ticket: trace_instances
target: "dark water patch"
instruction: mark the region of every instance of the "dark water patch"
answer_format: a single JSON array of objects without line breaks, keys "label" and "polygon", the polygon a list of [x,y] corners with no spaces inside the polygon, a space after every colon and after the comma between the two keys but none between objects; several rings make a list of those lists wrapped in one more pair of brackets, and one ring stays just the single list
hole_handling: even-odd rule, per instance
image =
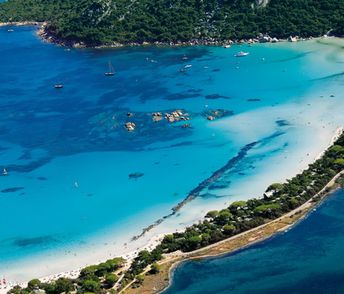
[{"label": "dark water patch", "polygon": [[167,147],[165,148],[171,148],[178,147],[189,146],[193,145],[193,142],[191,141],[184,141],[182,142],[170,145]]},{"label": "dark water patch", "polygon": [[[169,96],[170,92],[167,88],[162,86],[161,82],[153,75],[147,75],[145,76],[132,76],[122,77],[119,79],[115,79],[111,81],[111,84],[109,84],[109,91],[101,95],[97,102],[99,106],[110,105],[121,102],[124,99],[130,99],[133,97],[138,97],[141,102],[145,102],[150,100],[159,99],[163,96]],[[103,88],[103,84],[98,87]],[[126,85],[125,87],[122,85]]]},{"label": "dark water patch", "polygon": [[206,95],[205,98],[209,100],[222,99],[231,99],[230,97],[218,94],[209,94],[211,95]]},{"label": "dark water patch", "polygon": [[221,71],[221,69],[213,69],[212,72],[217,72]]},{"label": "dark water patch", "polygon": [[144,173],[138,172],[134,172],[136,173],[132,173],[128,175],[129,179],[136,179],[140,178],[144,176]]},{"label": "dark water patch", "polygon": [[[27,150],[38,148],[45,150],[45,156],[31,161],[15,164],[9,164],[8,169],[19,172],[26,172],[31,171],[47,163],[56,156],[71,155],[84,152],[111,151],[122,150],[129,151],[142,150],[147,145],[158,142],[163,142],[175,139],[189,136],[192,130],[182,128],[178,125],[175,126],[164,120],[157,123],[152,120],[151,113],[142,112],[134,113],[133,117],[128,118],[129,109],[120,109],[104,110],[104,108],[94,107],[87,108],[80,110],[72,115],[66,114],[60,117],[52,119],[48,117],[40,118],[26,115],[25,120],[22,115],[17,119],[12,122],[6,122],[13,126],[9,135],[0,134],[0,138],[20,145]],[[125,129],[124,124],[129,121],[134,122],[137,126],[134,132],[130,133]],[[28,126],[26,127],[18,127],[19,124]],[[49,132],[43,131],[48,128]]]},{"label": "dark water patch", "polygon": [[288,126],[291,124],[286,120],[278,120],[274,122],[280,127],[287,126]]},{"label": "dark water patch", "polygon": [[[5,148],[7,147],[0,146],[0,152],[3,151],[7,150],[10,148]],[[0,128],[0,133],[4,133],[2,130],[2,128]]]},{"label": "dark water patch", "polygon": [[249,102],[259,102],[262,100],[258,98],[251,98],[246,100]]},{"label": "dark water patch", "polygon": [[225,189],[229,187],[230,186],[230,182],[217,182],[213,184],[208,187],[208,190],[214,190]]},{"label": "dark water patch", "polygon": [[212,56],[209,58],[203,58],[198,60],[198,61],[203,62],[208,62],[209,61],[214,62],[214,60],[221,58],[218,56]]},{"label": "dark water patch", "polygon": [[280,233],[271,238],[222,257],[205,259],[198,262],[186,262],[176,269],[172,286],[163,293],[206,293],[208,290],[214,293],[266,293],[270,294],[279,293],[285,294],[294,293],[306,294],[317,293],[344,293],[344,265],[338,261],[342,260],[344,253],[343,249],[344,237],[344,204],[344,190],[336,192],[314,212],[293,228],[286,233]]},{"label": "dark water patch", "polygon": [[220,195],[209,193],[203,193],[205,194],[200,194],[199,197],[203,199],[218,199],[226,197],[226,195]]},{"label": "dark water patch", "polygon": [[209,56],[211,55],[211,51],[209,49],[205,48],[185,48],[180,52],[183,54],[178,54],[172,53],[174,54],[168,54],[166,60],[168,57],[169,64],[173,64],[182,62],[182,63],[195,61],[195,60],[199,61],[202,58],[207,58],[204,56]]},{"label": "dark water patch", "polygon": [[37,177],[38,180],[42,181],[46,181],[48,179],[45,177]]},{"label": "dark water patch", "polygon": [[51,236],[40,236],[42,237],[26,238],[19,238],[13,241],[13,245],[20,248],[37,246],[46,245],[56,242],[58,241]]},{"label": "dark water patch", "polygon": [[314,79],[311,80],[313,81],[328,80],[333,79],[344,76],[344,72],[340,72],[340,73],[328,75],[326,76]]},{"label": "dark water patch", "polygon": [[[222,167],[216,171],[209,177],[203,181],[195,188],[189,193],[185,199],[172,208],[172,212],[170,214],[163,217],[159,219],[149,226],[143,229],[142,233],[138,235],[133,237],[132,240],[136,240],[145,235],[145,233],[149,231],[164,221],[164,219],[168,218],[178,213],[182,207],[183,207],[188,203],[200,196],[201,192],[220,179],[229,171],[235,167],[239,162],[245,158],[248,152],[262,141],[256,141],[246,145],[242,148],[240,150],[236,156],[232,158]],[[273,135],[268,137],[272,137]],[[266,138],[262,139],[265,140]]]},{"label": "dark water patch", "polygon": [[9,188],[1,190],[1,193],[14,193],[16,192],[24,189],[24,187],[13,187]]},{"label": "dark water patch", "polygon": [[268,142],[273,139],[281,136],[285,134],[285,132],[283,131],[278,131],[269,136],[264,138],[258,142],[263,143],[264,143]]},{"label": "dark water patch", "polygon": [[48,163],[52,158],[53,157],[45,157],[38,160],[25,164],[12,164],[8,165],[8,170],[14,171],[17,172],[30,172]]},{"label": "dark water patch", "polygon": [[[344,293],[344,273],[332,271],[333,272],[317,273],[310,274],[303,278],[288,285],[284,284],[278,286],[278,293],[284,294],[295,293],[305,294],[324,293]],[[272,294],[276,293],[276,289],[274,286],[270,286],[269,289],[258,289],[258,293],[263,293]]]},{"label": "dark water patch", "polygon": [[196,93],[192,93],[182,92],[181,93],[177,93],[171,94],[167,96],[166,97],[167,100],[182,100],[187,99],[200,97],[200,94]]},{"label": "dark water patch", "polygon": [[305,52],[303,53],[297,54],[291,57],[277,60],[270,62],[273,63],[288,62],[294,60],[300,59],[312,53],[310,50],[309,52]]},{"label": "dark water patch", "polygon": [[31,152],[29,150],[25,150],[27,151],[24,151],[22,155],[17,159],[19,160],[28,160],[32,159]]},{"label": "dark water patch", "polygon": [[124,88],[119,88],[118,90],[109,92],[104,94],[102,94],[101,98],[100,96],[97,103],[99,104],[97,105],[105,105],[112,104],[117,100],[127,97],[128,93]]},{"label": "dark water patch", "polygon": [[200,93],[204,91],[201,89],[190,89],[186,92],[195,93]]}]

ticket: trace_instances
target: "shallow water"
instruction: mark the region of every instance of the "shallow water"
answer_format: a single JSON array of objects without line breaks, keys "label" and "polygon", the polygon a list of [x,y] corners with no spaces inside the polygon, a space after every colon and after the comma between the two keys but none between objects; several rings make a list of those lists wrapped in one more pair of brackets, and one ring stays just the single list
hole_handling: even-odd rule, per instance
[{"label": "shallow water", "polygon": [[[180,228],[201,217],[212,207],[220,207],[237,198],[247,198],[260,195],[269,183],[283,180],[308,163],[327,145],[335,129],[343,123],[339,107],[341,88],[331,86],[340,84],[341,59],[334,41],[329,46],[317,43],[263,45],[235,47],[228,49],[212,47],[154,48],[139,48],[108,50],[91,49],[69,50],[42,42],[35,36],[33,27],[17,28],[10,34],[5,27],[0,29],[0,168],[6,168],[10,175],[0,178],[1,213],[0,218],[0,274],[19,281],[76,266],[95,261],[99,250],[108,251],[115,255],[126,253],[143,245],[138,242],[125,246],[131,238],[154,221],[171,213],[171,208],[181,201],[204,180],[223,167],[248,144],[254,143],[254,147],[227,168],[217,182],[202,188],[197,199],[152,231],[146,237]],[[182,109],[189,113],[191,128],[182,128],[180,124],[152,123],[151,112]],[[212,122],[206,120],[206,112],[223,108],[229,116]],[[112,61],[117,72],[114,77],[104,77],[108,61]],[[134,121],[138,127],[134,133],[127,133],[123,126],[126,121]],[[247,58],[235,58],[234,54],[240,50],[250,51]],[[66,258],[67,262],[55,266],[56,256]],[[87,261],[75,248],[85,248]],[[56,83],[64,83],[64,89],[53,89]],[[187,72],[179,72],[187,64],[193,65]],[[126,116],[129,111],[135,114],[131,119]],[[138,179],[129,176],[136,173],[141,175]],[[181,59],[185,54],[187,61]]]},{"label": "shallow water", "polygon": [[344,293],[344,266],[341,261],[344,257],[344,189],[335,193],[323,204],[305,220],[286,233],[280,234],[266,241],[227,256],[199,261],[187,262],[177,268],[174,273],[173,284],[164,294],[200,293]]}]

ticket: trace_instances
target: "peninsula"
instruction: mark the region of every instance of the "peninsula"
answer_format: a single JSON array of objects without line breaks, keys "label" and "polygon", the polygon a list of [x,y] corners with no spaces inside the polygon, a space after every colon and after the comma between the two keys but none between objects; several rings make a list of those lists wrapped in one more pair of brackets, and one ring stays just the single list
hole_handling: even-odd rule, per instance
[{"label": "peninsula", "polygon": [[304,171],[284,183],[275,183],[270,185],[262,197],[251,199],[247,201],[239,201],[231,203],[228,207],[219,211],[209,211],[202,222],[193,225],[182,232],[166,235],[160,244],[151,251],[145,250],[140,251],[135,259],[128,263],[122,258],[115,258],[97,265],[89,266],[81,270],[77,278],[70,279],[62,277],[48,282],[42,282],[36,279],[29,282],[27,288],[15,287],[7,293],[24,294],[40,289],[48,293],[59,293],[75,291],[83,293],[90,292],[99,293],[103,290],[118,293],[157,293],[168,286],[169,274],[175,265],[184,260],[219,255],[233,251],[269,237],[273,234],[287,229],[303,217],[332,191],[344,184],[343,174],[344,164],[344,138],[343,129],[339,129],[334,142],[321,156]]}]

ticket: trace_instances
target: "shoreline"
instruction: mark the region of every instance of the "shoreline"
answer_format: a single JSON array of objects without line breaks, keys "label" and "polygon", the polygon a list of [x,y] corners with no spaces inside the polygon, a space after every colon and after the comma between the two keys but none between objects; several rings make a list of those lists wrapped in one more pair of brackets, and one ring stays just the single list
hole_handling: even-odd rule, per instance
[{"label": "shoreline", "polygon": [[[321,156],[322,155],[324,151],[323,151],[320,153],[319,154],[317,158]],[[332,138],[331,142],[335,141],[334,140],[334,138]],[[330,142],[329,147],[331,144]],[[58,275],[53,275],[55,276],[59,275],[57,274]],[[259,242],[258,240],[257,242]],[[25,25],[25,24],[24,23],[24,25]],[[336,131],[336,133],[337,133],[337,132]],[[254,242],[255,242],[255,241],[254,240]],[[146,247],[147,247],[147,246],[146,245]],[[226,253],[225,252],[225,254],[226,254]]]},{"label": "shoreline", "polygon": [[[255,239],[251,241],[245,242],[234,248],[216,253],[208,254],[202,254],[198,255],[198,252],[203,252],[214,247],[220,246],[224,243],[230,242],[232,239],[240,239],[244,235],[250,234],[251,230],[240,234],[211,245],[208,247],[199,249],[196,251],[187,253],[182,255],[182,259],[180,261],[181,256],[177,255],[178,259],[176,260],[175,252],[170,255],[174,256],[172,264],[168,267],[169,271],[173,271],[173,267],[177,267],[178,263],[189,259],[195,259],[204,258],[212,256],[217,256],[230,253],[236,250],[242,249],[256,242],[259,242],[268,237],[295,224],[299,218],[292,223],[289,223],[285,228],[281,228],[269,234],[267,237]],[[141,247],[120,256],[126,259],[127,263],[129,267],[139,251],[144,250],[150,250],[159,244],[164,236],[169,233],[163,234],[155,235],[146,242]],[[75,278],[83,267],[78,267],[71,270],[60,272],[38,278],[42,281],[50,281],[55,280],[61,277]],[[316,156],[311,163],[315,162],[318,158],[322,156],[327,149],[344,133],[344,127],[340,127],[335,130],[334,134],[326,145],[325,149]],[[26,282],[20,283],[12,283],[5,289],[0,289],[0,294],[5,293],[12,287],[16,285],[26,286]],[[275,223],[277,219],[261,226],[265,226]],[[166,259],[162,260],[163,265],[171,260],[166,261]],[[131,292],[136,289],[130,289],[130,293],[142,293],[140,292]],[[252,231],[256,231],[260,229],[253,227]],[[146,292],[149,293],[160,293],[158,292]],[[165,284],[164,287],[161,291],[167,286]],[[285,219],[285,216],[280,217]],[[154,277],[153,275],[148,277]],[[297,210],[301,208],[296,208]],[[141,287],[137,289],[141,289]]]},{"label": "shoreline", "polygon": [[250,45],[258,43],[271,43],[292,42],[307,41],[316,38],[320,38],[325,36],[313,36],[305,38],[297,36],[291,36],[288,38],[282,38],[272,37],[268,34],[261,33],[254,38],[244,39],[225,40],[209,38],[197,39],[193,39],[186,41],[160,41],[146,42],[148,41],[140,42],[130,41],[123,43],[117,42],[115,41],[110,44],[88,45],[81,41],[73,40],[69,41],[59,38],[51,31],[47,28],[48,22],[26,21],[22,21],[20,22],[0,22],[0,27],[13,26],[37,26],[38,28],[36,34],[39,38],[45,42],[64,47],[71,48],[111,49],[130,47],[148,47],[152,46],[159,47],[174,47],[197,46],[212,46],[228,48],[232,45]]},{"label": "shoreline", "polygon": [[[174,215],[180,211],[185,205],[191,202],[198,197],[200,192],[206,187],[221,177],[224,172],[228,170],[230,166],[238,160],[254,147],[260,142],[253,142],[248,144],[241,149],[239,151],[236,155],[232,158],[223,166],[216,171],[208,178],[203,181],[186,196],[183,200],[172,207],[172,211],[171,213],[160,218],[148,226],[142,229],[141,233],[132,237],[132,241],[138,240],[151,230],[162,223],[168,218]],[[328,148],[330,148],[334,143],[344,132],[344,127],[339,127],[341,128],[337,128],[334,134],[325,149],[316,156],[313,161],[314,162],[322,157]],[[300,171],[302,172],[308,168],[308,164]]]},{"label": "shoreline", "polygon": [[292,42],[305,41],[320,37],[322,36],[304,38],[297,36],[291,36],[287,39],[283,38],[272,37],[267,34],[260,34],[254,38],[247,39],[223,40],[210,38],[197,39],[193,39],[185,41],[154,41],[150,42],[146,41],[140,42],[130,41],[123,43],[114,41],[110,44],[88,45],[81,41],[72,40],[67,41],[58,37],[52,32],[47,29],[48,22],[43,22],[37,32],[37,34],[43,41],[64,47],[77,48],[109,49],[115,49],[129,47],[148,47],[152,46],[157,47],[169,47],[202,46],[213,46],[229,48],[233,45],[250,45],[258,43],[271,43]]},{"label": "shoreline", "polygon": [[[146,276],[142,286],[137,289],[134,289],[129,287],[122,290],[118,293],[138,294],[140,293],[153,294],[162,293],[171,286],[174,272],[180,264],[187,261],[198,260],[209,258],[217,258],[243,250],[255,244],[263,242],[278,235],[280,233],[284,233],[291,229],[304,219],[314,210],[319,206],[333,193],[341,187],[335,182],[344,175],[344,169],[329,181],[324,188],[307,201],[307,202],[279,218],[247,231],[200,249],[190,252],[183,253],[179,252],[167,254],[162,261],[157,263],[162,267],[161,272],[156,275],[152,275]],[[148,283],[148,288],[145,284],[147,279]],[[320,196],[320,199],[315,199]]]},{"label": "shoreline", "polygon": [[0,27],[13,26],[17,27],[24,26],[42,26],[46,23],[43,22],[29,21],[24,21],[20,22],[0,22]]}]

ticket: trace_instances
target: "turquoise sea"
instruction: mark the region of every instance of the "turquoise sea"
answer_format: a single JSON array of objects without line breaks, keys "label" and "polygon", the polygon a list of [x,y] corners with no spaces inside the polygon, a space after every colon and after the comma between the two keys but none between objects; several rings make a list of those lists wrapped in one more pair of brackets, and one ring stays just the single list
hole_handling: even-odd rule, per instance
[{"label": "turquoise sea", "polygon": [[[22,281],[80,267],[114,255],[125,255],[147,244],[153,236],[181,229],[201,218],[210,209],[223,207],[231,201],[260,195],[271,182],[282,181],[306,166],[327,146],[337,127],[343,126],[342,111],[342,66],[344,61],[340,41],[331,39],[293,44],[289,43],[233,46],[229,49],[213,47],[91,49],[68,49],[45,43],[38,39],[33,27],[15,27],[12,33],[4,26],[0,31],[0,170],[6,169],[9,175],[0,177],[0,275],[14,281]],[[178,108],[189,114],[191,128],[182,128],[183,122],[169,124],[165,120],[157,123],[152,121],[151,112],[170,112]],[[197,191],[196,199],[171,216],[172,208],[188,196],[191,191]],[[143,228],[162,218],[163,222],[136,241],[130,241],[132,237],[141,233]],[[117,72],[112,78],[104,75],[110,60]],[[219,109],[224,116],[214,121],[207,120],[208,115]],[[129,121],[136,123],[136,130],[129,134],[123,125]],[[251,54],[244,58],[233,57],[240,50],[247,51]],[[205,181],[218,171],[222,171],[215,181]],[[54,84],[64,84],[64,89],[55,89]],[[186,71],[179,70],[189,64]]]},{"label": "turquoise sea", "polygon": [[344,293],[344,266],[342,261],[344,256],[344,190],[335,193],[306,219],[289,231],[278,235],[268,240],[233,254],[218,258],[213,258],[195,262],[186,262],[175,270],[173,277],[173,285],[163,294],[170,294],[195,293],[199,294],[212,293],[262,293],[266,294],[279,293]]}]

